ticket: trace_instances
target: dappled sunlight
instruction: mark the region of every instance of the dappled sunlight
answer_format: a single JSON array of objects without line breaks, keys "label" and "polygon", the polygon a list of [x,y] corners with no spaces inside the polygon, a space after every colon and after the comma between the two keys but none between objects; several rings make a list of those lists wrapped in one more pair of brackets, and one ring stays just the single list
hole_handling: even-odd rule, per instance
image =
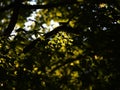
[{"label": "dappled sunlight", "polygon": [[103,1],[81,0],[18,0],[16,3],[16,0],[5,0],[0,2],[1,7],[0,8],[0,44],[0,90],[53,90],[111,90],[120,90],[119,84],[120,80],[119,63],[120,65],[119,56],[120,52],[119,50],[120,42],[119,38],[120,34],[119,30],[120,26],[120,19],[119,0],[112,0],[114,1],[107,0]]}]

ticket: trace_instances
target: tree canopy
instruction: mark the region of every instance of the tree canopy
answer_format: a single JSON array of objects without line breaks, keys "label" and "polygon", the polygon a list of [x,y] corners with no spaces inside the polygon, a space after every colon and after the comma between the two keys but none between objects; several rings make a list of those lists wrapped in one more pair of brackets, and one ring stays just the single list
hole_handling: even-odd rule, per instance
[{"label": "tree canopy", "polygon": [[120,90],[120,56],[120,30],[120,0],[0,0],[0,62],[0,90],[102,90],[100,89],[107,90]]}]

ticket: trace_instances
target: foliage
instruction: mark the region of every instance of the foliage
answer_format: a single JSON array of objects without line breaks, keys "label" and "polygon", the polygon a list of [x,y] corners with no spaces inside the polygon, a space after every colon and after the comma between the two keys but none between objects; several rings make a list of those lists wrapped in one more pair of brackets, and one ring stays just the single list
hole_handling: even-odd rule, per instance
[{"label": "foliage", "polygon": [[[5,0],[0,2],[0,21],[0,57],[0,90],[53,90],[102,90],[100,89],[108,90],[112,89],[115,90],[119,90],[120,80],[120,68],[119,66],[120,62],[119,58],[120,50],[119,51],[120,42],[119,38],[120,34],[119,30],[120,28],[120,0],[73,0],[12,0]],[[50,22],[57,22],[57,25],[53,25],[56,24]]]}]

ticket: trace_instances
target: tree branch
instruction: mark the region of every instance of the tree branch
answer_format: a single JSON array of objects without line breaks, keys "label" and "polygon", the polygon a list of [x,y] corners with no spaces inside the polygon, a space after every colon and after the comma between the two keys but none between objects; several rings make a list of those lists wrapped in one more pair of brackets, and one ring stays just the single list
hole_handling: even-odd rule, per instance
[{"label": "tree branch", "polygon": [[19,13],[19,7],[20,9],[19,4],[20,3],[16,3],[13,9],[13,13],[10,20],[8,27],[4,30],[3,35],[4,37],[8,38],[13,30],[15,26],[15,25],[17,22],[18,17]]},{"label": "tree branch", "polygon": [[57,34],[59,31],[63,31],[69,33],[74,33],[74,29],[72,27],[65,25],[61,25],[63,26],[60,26],[49,32],[45,34],[44,35],[45,39],[46,39],[52,36]]},{"label": "tree branch", "polygon": [[[56,3],[49,3],[45,5],[33,5],[21,4],[20,7],[26,9],[47,9],[61,6],[70,5],[77,3],[79,3],[75,0],[66,1],[68,0]],[[3,12],[10,9],[14,7],[16,2],[14,2],[9,5],[5,7],[0,8],[0,12]],[[22,1],[21,0],[21,2],[22,2]]]},{"label": "tree branch", "polygon": [[[21,0],[18,2],[16,0],[14,4],[12,4],[11,4],[6,7],[5,7],[3,11],[6,10],[7,10],[12,7],[13,7],[12,5],[14,5],[12,17],[11,18],[10,22],[7,28],[7,29],[4,30],[3,35],[3,36],[7,37],[6,38],[10,36],[11,33],[14,28],[16,23],[17,23],[18,16],[19,8],[23,8],[26,9],[24,8],[29,9],[43,9],[55,7],[68,5],[76,3],[76,1],[72,0],[74,1],[68,1],[64,2],[54,3],[55,4],[51,3],[46,5],[25,5],[20,3]],[[49,33],[49,34],[53,34],[51,33],[53,32]],[[47,34],[46,38],[48,36]]]},{"label": "tree branch", "polygon": [[23,3],[21,7],[27,9],[46,9],[53,8],[61,6],[70,5],[77,3],[79,3],[75,0],[69,1],[65,0],[67,1],[63,1],[58,3],[51,3],[44,5],[24,5]]},{"label": "tree branch", "polygon": [[[59,31],[64,31],[69,33],[76,33],[75,31],[77,31],[71,27],[68,27],[69,26],[63,25],[56,28],[53,30],[43,35],[44,39],[50,38],[51,36],[56,35]],[[32,49],[34,48],[37,42],[41,42],[42,43],[42,40],[39,38],[31,42],[29,45],[26,46],[26,47],[23,49],[23,53],[26,53],[29,52]],[[77,33],[78,34],[78,33]]]}]

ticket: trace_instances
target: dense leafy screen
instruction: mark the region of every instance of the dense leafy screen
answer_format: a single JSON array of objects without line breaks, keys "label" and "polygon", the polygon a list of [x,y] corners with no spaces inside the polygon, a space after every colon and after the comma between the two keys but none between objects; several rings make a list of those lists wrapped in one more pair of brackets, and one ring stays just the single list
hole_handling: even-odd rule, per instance
[{"label": "dense leafy screen", "polygon": [[100,89],[109,90],[120,90],[120,66],[119,68],[120,62],[119,58],[120,50],[120,38],[119,40],[120,34],[120,0],[59,0],[5,0],[0,2],[0,90],[62,90],[102,90]]}]

